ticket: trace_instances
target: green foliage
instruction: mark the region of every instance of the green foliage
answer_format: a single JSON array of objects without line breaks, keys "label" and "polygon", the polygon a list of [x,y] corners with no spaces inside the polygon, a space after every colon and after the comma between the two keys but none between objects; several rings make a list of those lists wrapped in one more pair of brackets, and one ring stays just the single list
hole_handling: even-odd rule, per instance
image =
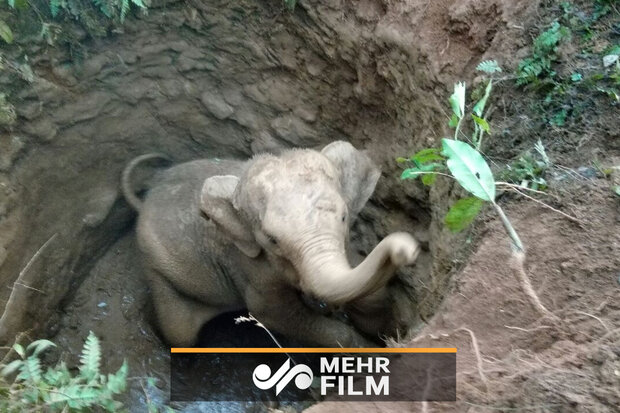
[{"label": "green foliage", "polygon": [[448,158],[447,163],[448,168],[456,180],[463,188],[477,197],[485,201],[494,202],[495,198],[495,182],[491,171],[488,165],[480,153],[475,149],[465,142],[448,139],[442,139],[442,154]]},{"label": "green foliage", "polygon": [[548,30],[541,33],[534,41],[531,55],[519,63],[517,70],[517,85],[524,85],[537,82],[542,78],[547,77],[554,77],[555,73],[552,69],[552,64],[557,58],[557,51],[561,42],[570,38],[570,30],[566,27],[555,21]]},{"label": "green foliage", "polygon": [[101,353],[99,341],[91,331],[81,352],[79,373],[73,376],[63,361],[55,366],[44,369],[39,358],[40,354],[56,344],[48,340],[38,340],[32,343],[25,349],[17,343],[12,348],[19,358],[5,365],[0,365],[0,411],[5,412],[39,411],[54,412],[67,412],[90,411],[98,407],[107,411],[118,411],[123,405],[114,398],[126,390],[128,367],[125,361],[116,373],[107,375],[100,373]]},{"label": "green foliage", "polygon": [[[132,6],[145,11],[146,6],[143,0],[49,0],[49,12],[52,18],[59,18],[64,17],[80,21],[89,28],[94,28],[98,14],[110,19],[123,23]],[[7,4],[12,8],[27,8],[31,7],[37,9],[34,0],[25,0],[21,3],[18,3],[14,0],[7,0]],[[0,33],[3,31],[0,23]],[[39,18],[42,18],[38,11]],[[42,21],[41,24],[47,24]]]},{"label": "green foliage", "polygon": [[[455,85],[454,91],[449,100],[453,114],[449,124],[453,125],[456,118],[456,126],[455,139],[442,139],[442,152],[434,148],[423,149],[408,159],[399,157],[396,162],[403,163],[412,162],[414,166],[403,171],[400,179],[414,179],[420,176],[437,176],[439,170],[444,168],[443,161],[454,179],[468,192],[475,196],[458,200],[450,209],[444,220],[447,227],[453,231],[460,231],[466,228],[472,222],[479,212],[485,200],[493,205],[511,239],[513,248],[522,254],[524,248],[519,237],[500,206],[495,201],[496,183],[489,166],[479,151],[467,143],[458,140],[458,134],[465,112],[465,84],[461,82]],[[475,129],[474,137],[478,131],[481,137],[483,132],[489,132],[489,126],[483,116],[484,109],[492,88],[492,80],[489,80],[483,99],[475,104],[473,116]],[[484,62],[478,67],[482,70],[500,66]],[[548,161],[542,144],[537,147],[544,159]],[[435,180],[427,180],[429,185]],[[498,72],[495,68],[491,72]],[[477,145],[479,149],[480,140]]]},{"label": "green foliage", "polygon": [[284,3],[287,8],[292,11],[295,9],[297,2],[297,0],[283,0]]},{"label": "green foliage", "polygon": [[444,222],[448,229],[454,232],[460,232],[469,226],[473,221],[480,211],[483,204],[483,202],[480,198],[474,197],[467,197],[459,200],[454,204],[452,206],[445,217]]},{"label": "green foliage", "polygon": [[535,154],[528,152],[519,157],[517,160],[506,166],[505,170],[500,173],[500,178],[508,182],[536,190],[545,190],[547,187],[547,183],[544,177],[547,170],[550,166],[550,162],[540,139],[535,146]]},{"label": "green foliage", "polygon": [[488,60],[480,63],[476,68],[476,70],[490,74],[501,72],[503,72],[501,68],[498,64],[496,60]]},{"label": "green foliage", "polygon": [[411,162],[414,166],[403,171],[401,175],[401,179],[414,179],[420,176],[423,184],[428,186],[434,184],[437,175],[432,172],[434,172],[445,169],[441,163],[435,161],[444,161],[445,158],[441,155],[439,150],[435,148],[428,148],[420,151],[415,154],[408,159],[404,158],[398,158],[396,162],[403,163]]},{"label": "green foliage", "polygon": [[5,21],[1,20],[0,21],[0,38],[2,38],[7,44],[11,44],[13,41],[13,35],[12,31]]}]

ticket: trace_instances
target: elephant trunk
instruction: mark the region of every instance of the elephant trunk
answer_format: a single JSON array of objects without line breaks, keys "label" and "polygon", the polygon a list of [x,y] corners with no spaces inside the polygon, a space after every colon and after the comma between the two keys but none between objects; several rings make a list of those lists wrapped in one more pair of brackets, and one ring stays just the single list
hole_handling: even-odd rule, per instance
[{"label": "elephant trunk", "polygon": [[418,243],[408,233],[393,233],[382,240],[365,259],[356,268],[351,268],[343,252],[324,252],[307,257],[303,262],[301,270],[302,278],[302,288],[313,293],[316,297],[334,304],[340,304],[360,298],[372,293],[384,286],[391,278],[396,270],[401,266],[413,263],[419,253]]}]

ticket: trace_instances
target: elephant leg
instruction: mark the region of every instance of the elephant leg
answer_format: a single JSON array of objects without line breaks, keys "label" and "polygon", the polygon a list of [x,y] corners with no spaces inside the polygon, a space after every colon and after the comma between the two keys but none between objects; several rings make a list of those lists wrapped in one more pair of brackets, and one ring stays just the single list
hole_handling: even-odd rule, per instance
[{"label": "elephant leg", "polygon": [[341,321],[326,317],[313,311],[304,304],[298,291],[286,286],[277,285],[272,288],[262,287],[258,289],[250,287],[246,293],[246,303],[250,312],[254,317],[266,327],[292,338],[305,342],[317,344],[324,347],[376,347],[376,343],[371,342],[358,333],[353,327]]},{"label": "elephant leg", "polygon": [[221,313],[220,309],[211,307],[181,294],[159,273],[153,271],[148,275],[152,292],[153,302],[159,328],[164,337],[169,344],[180,347],[188,347],[194,345],[197,339],[199,331],[204,324],[214,317]]}]

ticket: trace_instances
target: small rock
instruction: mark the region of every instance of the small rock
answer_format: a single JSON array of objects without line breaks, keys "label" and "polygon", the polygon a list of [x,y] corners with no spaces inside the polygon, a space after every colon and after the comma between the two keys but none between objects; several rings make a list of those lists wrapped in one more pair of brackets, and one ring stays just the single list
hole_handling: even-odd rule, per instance
[{"label": "small rock", "polygon": [[591,167],[582,166],[582,167],[577,168],[577,172],[582,176],[586,178],[596,178],[598,174],[598,172],[595,168]]},{"label": "small rock", "polygon": [[118,194],[117,189],[101,189],[94,194],[94,195],[90,197],[86,207],[90,211],[83,217],[82,222],[88,227],[95,227],[102,223],[108,215],[117,198]]},{"label": "small rock", "polygon": [[233,107],[227,104],[224,99],[219,96],[215,93],[210,91],[206,91],[201,95],[201,100],[206,109],[217,118],[222,120],[227,118],[231,116],[234,112]]},{"label": "small rock", "polygon": [[0,171],[8,171],[11,167],[18,156],[19,152],[23,149],[24,145],[22,138],[17,136],[3,135],[0,138]]},{"label": "small rock", "polygon": [[254,139],[251,144],[251,149],[253,154],[263,153],[267,153],[278,154],[283,148],[281,144],[269,133],[265,131],[260,131]]},{"label": "small rock", "polygon": [[0,266],[2,266],[2,265],[6,259],[8,254],[6,248],[2,246],[0,246]]},{"label": "small rock", "polygon": [[315,108],[304,106],[300,106],[295,109],[293,113],[305,121],[309,123],[312,123],[316,121],[317,115],[317,109]]},{"label": "small rock", "polygon": [[12,125],[15,121],[17,116],[16,115],[15,109],[13,105],[6,101],[5,95],[0,93],[0,126],[8,126]]},{"label": "small rock", "polygon": [[71,66],[67,64],[63,64],[52,68],[52,72],[55,76],[63,81],[66,85],[73,86],[78,83],[77,79],[73,75],[73,71]]},{"label": "small rock", "polygon": [[55,138],[58,132],[58,128],[55,123],[48,118],[42,118],[44,119],[37,120],[30,122],[25,122],[23,127],[26,133],[40,139],[44,142],[49,142]]},{"label": "small rock", "polygon": [[295,146],[311,146],[317,144],[316,136],[313,129],[300,119],[292,115],[285,115],[275,119],[270,123],[278,136]]}]

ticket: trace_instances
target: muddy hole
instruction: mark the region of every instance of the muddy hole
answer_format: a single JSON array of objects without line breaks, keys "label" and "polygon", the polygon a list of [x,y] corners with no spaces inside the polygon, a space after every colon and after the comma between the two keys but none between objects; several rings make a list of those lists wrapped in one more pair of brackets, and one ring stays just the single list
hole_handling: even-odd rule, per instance
[{"label": "muddy hole", "polygon": [[[85,43],[83,60],[75,61],[62,50],[52,50],[53,58],[33,61],[34,80],[17,91],[16,111],[28,121],[19,124],[8,146],[5,175],[10,181],[2,233],[3,262],[0,271],[7,283],[27,267],[21,282],[35,288],[16,291],[17,301],[4,315],[2,337],[8,339],[27,329],[34,336],[49,336],[77,362],[77,355],[89,330],[101,338],[106,363],[114,367],[127,358],[134,376],[160,378],[160,393],[150,396],[164,400],[169,378],[168,366],[169,350],[154,324],[154,309],[136,241],[136,216],[120,193],[121,170],[135,156],[151,152],[165,153],[176,164],[195,159],[246,159],[266,151],[277,155],[289,148],[320,149],[337,140],[349,141],[383,171],[371,198],[351,227],[350,261],[356,265],[388,234],[398,231],[410,232],[423,246],[415,266],[403,267],[389,285],[389,305],[403,336],[414,331],[433,312],[443,294],[451,264],[441,257],[447,255],[444,237],[431,227],[433,213],[427,190],[418,185],[401,186],[394,157],[424,143],[437,122],[419,115],[429,111],[431,77],[405,57],[413,53],[387,33],[357,55],[363,33],[353,36],[346,30],[331,34],[344,40],[338,51],[330,44],[331,40],[317,25],[327,25],[339,30],[329,9],[316,15],[313,7],[300,6],[294,14],[283,13],[278,4],[245,2],[241,8],[217,2],[189,5],[173,2],[166,9],[153,8],[148,19],[135,20],[136,33]],[[198,345],[206,347],[269,347],[275,345],[262,329],[249,323],[235,324],[234,317],[243,313],[224,313],[202,328]],[[145,196],[162,165],[148,165],[137,169],[131,180],[137,194]],[[358,24],[367,33],[383,11],[368,6],[368,16]],[[140,406],[145,397],[138,382],[134,382],[128,397],[130,406]],[[178,30],[162,31],[158,24],[163,18],[178,25]],[[323,303],[307,301],[309,307],[321,313]],[[278,336],[284,345],[307,345]],[[218,14],[210,10],[217,3]]]},{"label": "muddy hole", "polygon": [[[143,163],[131,176],[132,189],[142,200],[149,197],[170,168],[200,158],[224,166],[230,160],[245,162],[268,152],[278,157],[294,147],[320,151],[335,141],[349,142],[382,171],[374,191],[350,226],[347,260],[355,267],[390,233],[405,232],[416,238],[422,250],[413,265],[400,267],[387,286],[384,303],[399,333],[381,344],[421,346],[459,346],[459,379],[471,385],[459,397],[496,407],[540,404],[551,393],[558,407],[574,406],[586,397],[574,388],[602,389],[595,380],[617,381],[618,360],[606,343],[617,330],[617,267],[616,205],[608,186],[617,180],[614,170],[589,166],[591,159],[617,166],[617,116],[610,116],[605,105],[594,111],[604,119],[576,131],[536,124],[523,90],[498,85],[489,150],[494,166],[520,156],[522,148],[542,139],[552,161],[563,164],[546,177],[554,200],[552,209],[516,203],[509,195],[501,199],[527,245],[535,245],[529,257],[534,287],[547,307],[580,327],[557,335],[529,311],[511,273],[502,264],[510,260],[501,226],[485,213],[472,233],[452,234],[442,223],[450,204],[465,195],[450,179],[439,179],[430,189],[418,181],[401,181],[397,157],[408,156],[451,135],[445,104],[456,80],[471,79],[472,90],[481,85],[474,68],[481,60],[494,58],[516,67],[529,37],[527,22],[537,19],[539,2],[479,1],[299,1],[293,12],[284,8],[281,1],[151,1],[148,15],[132,14],[123,28],[98,37],[73,21],[62,23],[67,40],[54,45],[20,43],[6,49],[9,70],[0,73],[0,82],[10,99],[0,133],[0,279],[5,286],[0,295],[7,307],[0,321],[0,340],[10,344],[17,338],[50,338],[65,352],[50,356],[76,365],[84,340],[91,330],[101,339],[104,363],[114,369],[127,359],[131,378],[125,402],[131,411],[141,411],[148,400],[167,403],[170,349],[156,325],[156,310],[136,234],[138,217],[121,192],[121,173],[130,161],[143,153],[165,153],[171,163]],[[234,321],[248,310],[238,305],[201,326],[198,347],[274,347],[274,339],[251,322]],[[561,371],[599,359],[564,396],[548,390],[565,379],[532,368],[532,360],[544,360]],[[276,404],[257,395],[257,403],[181,405],[183,411],[265,411]],[[303,307],[348,324],[356,322],[351,314],[305,295]],[[507,377],[530,385],[542,396],[530,398],[524,387],[512,397]],[[282,346],[311,345],[276,333]],[[146,377],[158,378],[157,387],[144,391]],[[554,213],[565,210],[575,219],[568,223]],[[280,405],[282,409],[302,410],[309,405]],[[493,360],[493,370],[473,374]],[[583,349],[597,342],[595,355]],[[574,352],[578,361],[557,355]],[[484,354],[486,358],[474,357],[474,346]],[[605,392],[601,400],[620,400]],[[347,200],[364,192],[357,187]],[[590,201],[601,207],[591,213]],[[322,404],[316,411],[331,411]],[[522,371],[533,369],[532,378]]]}]

